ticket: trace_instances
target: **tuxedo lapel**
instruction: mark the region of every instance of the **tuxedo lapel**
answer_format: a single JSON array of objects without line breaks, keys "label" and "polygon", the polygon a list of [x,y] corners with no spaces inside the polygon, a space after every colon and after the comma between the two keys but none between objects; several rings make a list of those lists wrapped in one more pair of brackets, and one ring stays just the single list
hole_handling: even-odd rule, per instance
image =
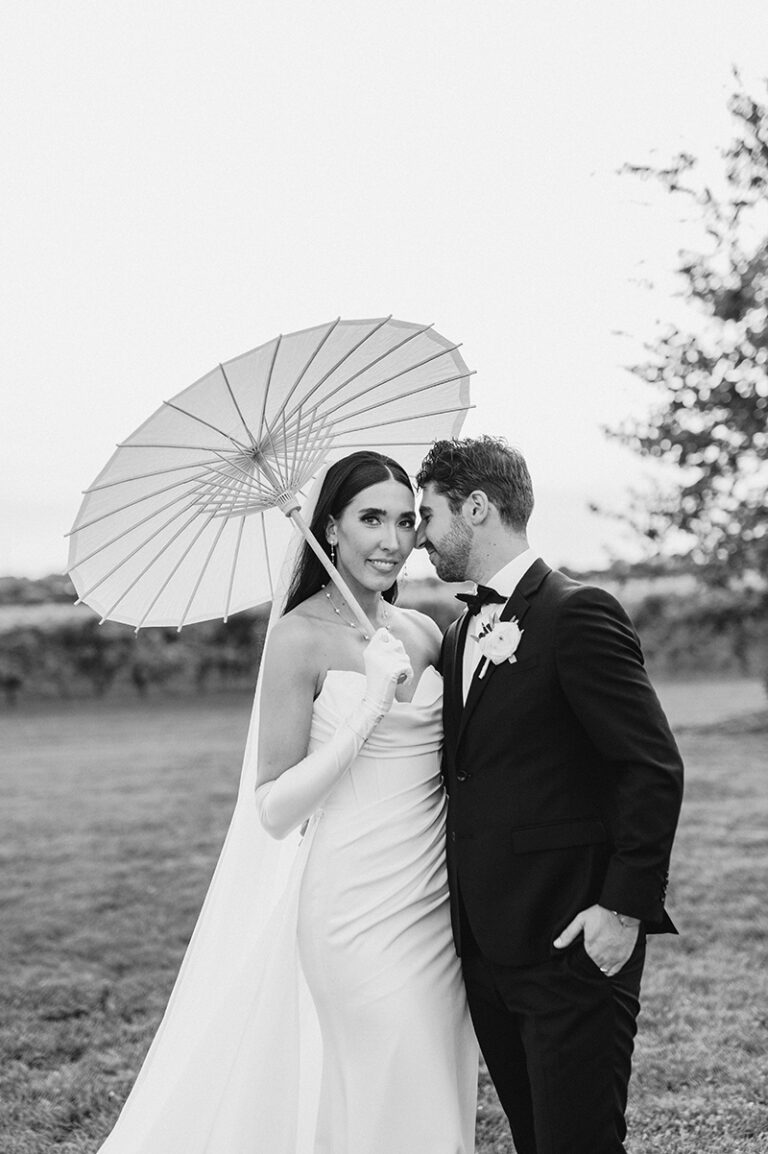
[{"label": "tuxedo lapel", "polygon": [[469,613],[464,613],[458,622],[456,636],[455,661],[454,674],[455,672],[454,683],[459,700],[463,702],[463,666],[464,652],[466,644],[469,625],[471,621],[471,617]]},{"label": "tuxedo lapel", "polygon": [[447,667],[444,671],[446,675],[444,688],[445,698],[444,724],[447,740],[458,733],[463,704],[463,653],[470,616],[466,612],[450,626],[446,649]]},{"label": "tuxedo lapel", "polygon": [[[502,610],[499,621],[509,621],[515,618],[522,629],[523,620],[529,608],[529,600],[535,593],[545,578],[551,571],[550,567],[539,557],[523,576]],[[482,696],[487,690],[498,667],[491,662],[481,661],[476,669],[462,713],[457,743],[461,740],[468,721]],[[480,674],[485,665],[485,671],[481,677]]]}]

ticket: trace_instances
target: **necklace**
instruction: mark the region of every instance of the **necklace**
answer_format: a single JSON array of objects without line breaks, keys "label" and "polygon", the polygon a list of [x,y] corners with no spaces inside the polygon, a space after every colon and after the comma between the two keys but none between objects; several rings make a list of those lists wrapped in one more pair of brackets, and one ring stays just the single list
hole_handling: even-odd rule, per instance
[{"label": "necklace", "polygon": [[[370,634],[362,629],[358,623],[348,620],[341,612],[334,602],[330,592],[327,586],[323,586],[326,597],[333,611],[340,619],[345,624],[351,628],[356,629],[363,637],[365,641],[370,641]],[[383,621],[383,627],[391,632],[390,616],[385,601],[381,601]],[[345,601],[341,602],[346,605]]]}]

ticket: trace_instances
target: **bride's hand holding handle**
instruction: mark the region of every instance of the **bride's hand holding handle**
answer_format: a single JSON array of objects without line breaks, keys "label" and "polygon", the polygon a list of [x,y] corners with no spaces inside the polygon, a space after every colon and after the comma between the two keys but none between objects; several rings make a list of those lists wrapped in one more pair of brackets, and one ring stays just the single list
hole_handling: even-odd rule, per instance
[{"label": "bride's hand holding handle", "polygon": [[394,637],[387,629],[381,628],[375,632],[365,649],[363,656],[366,678],[366,688],[364,704],[369,704],[379,718],[389,711],[394,700],[397,684],[408,684],[413,679],[413,671],[409,657],[401,642]]}]

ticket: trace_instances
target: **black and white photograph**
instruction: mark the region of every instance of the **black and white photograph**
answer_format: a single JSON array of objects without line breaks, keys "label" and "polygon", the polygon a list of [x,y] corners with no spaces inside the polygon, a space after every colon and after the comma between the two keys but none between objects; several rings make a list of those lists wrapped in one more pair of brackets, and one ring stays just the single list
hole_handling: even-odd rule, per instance
[{"label": "black and white photograph", "polygon": [[0,518],[0,1149],[5,1154],[768,1154],[768,9],[756,0],[514,3],[194,0],[7,0],[0,9],[0,227],[3,346]]}]

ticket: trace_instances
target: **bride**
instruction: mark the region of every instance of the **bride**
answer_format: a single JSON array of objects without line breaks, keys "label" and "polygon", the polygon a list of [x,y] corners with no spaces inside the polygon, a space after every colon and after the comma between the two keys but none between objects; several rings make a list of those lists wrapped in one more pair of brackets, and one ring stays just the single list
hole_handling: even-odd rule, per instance
[{"label": "bride", "polygon": [[321,487],[310,526],[374,626],[372,637],[365,634],[307,544],[301,548],[281,615],[270,630],[260,678],[260,725],[251,727],[238,806],[217,871],[158,1034],[103,1154],[391,1154],[473,1154],[478,1056],[451,934],[444,850],[445,800],[440,773],[441,721],[440,632],[428,617],[395,605],[396,579],[415,542],[414,495],[406,473],[393,459],[362,450],[330,466]]}]

